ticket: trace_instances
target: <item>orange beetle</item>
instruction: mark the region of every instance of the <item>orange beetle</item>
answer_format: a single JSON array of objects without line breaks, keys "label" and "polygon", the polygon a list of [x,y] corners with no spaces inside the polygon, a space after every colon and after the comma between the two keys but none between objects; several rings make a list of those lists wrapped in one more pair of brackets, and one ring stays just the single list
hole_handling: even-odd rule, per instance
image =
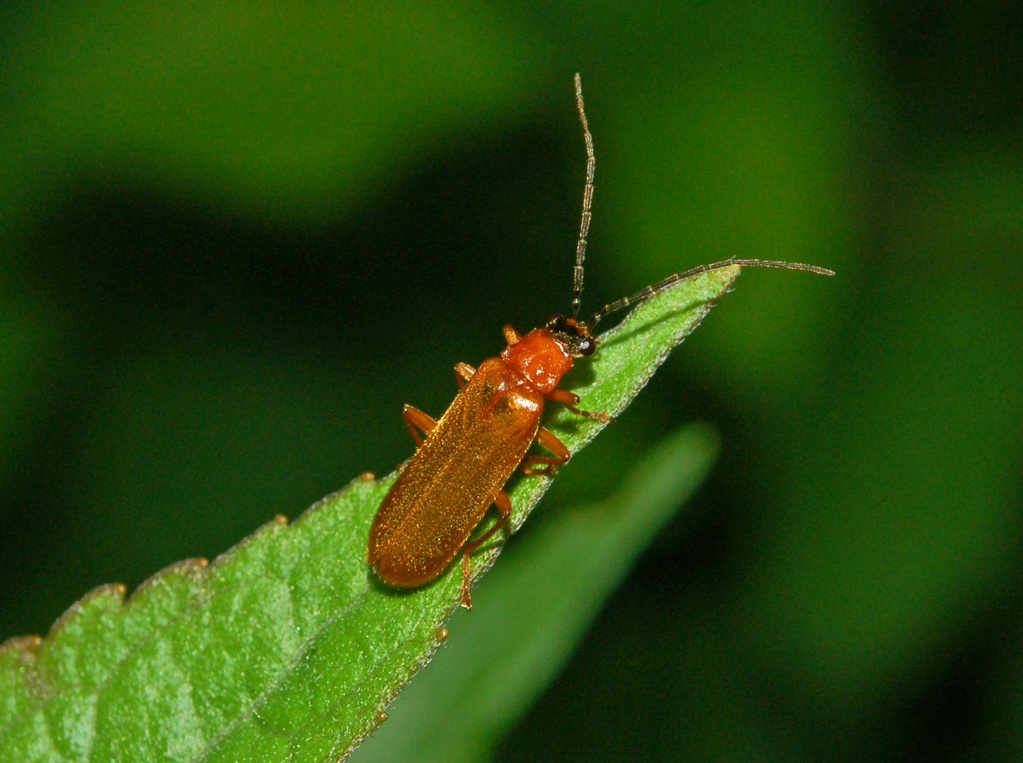
[{"label": "orange beetle", "polygon": [[[513,508],[503,486],[519,466],[526,475],[551,475],[572,457],[570,451],[554,434],[539,424],[547,400],[563,404],[577,415],[608,421],[608,415],[578,410],[579,396],[557,387],[576,359],[593,354],[598,346],[591,329],[607,314],[648,298],[671,285],[704,272],[730,266],[776,267],[832,275],[831,271],[811,265],[761,260],[727,260],[679,273],[602,308],[587,322],[578,320],[583,281],[583,265],[590,221],[595,165],[593,145],[583,105],[580,77],[575,78],[576,101],[587,150],[587,173],[576,259],[571,317],[555,316],[543,327],[521,336],[510,326],[503,327],[507,346],[499,357],[486,360],[476,369],[462,362],[454,366],[460,391],[439,421],[410,405],[404,405],[403,418],[418,446],[378,510],[370,532],[367,559],[380,579],[395,587],[418,587],[437,578],[461,551],[463,556],[462,606],[471,609],[469,556],[506,524]],[[501,514],[499,522],[470,544],[469,538],[493,503]],[[535,441],[555,455],[551,456],[526,455]]]}]

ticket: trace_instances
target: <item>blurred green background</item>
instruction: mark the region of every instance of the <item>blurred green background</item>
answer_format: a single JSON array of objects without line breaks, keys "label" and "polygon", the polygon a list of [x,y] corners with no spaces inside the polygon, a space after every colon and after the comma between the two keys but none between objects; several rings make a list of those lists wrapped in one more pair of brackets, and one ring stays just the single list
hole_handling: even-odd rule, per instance
[{"label": "blurred green background", "polygon": [[723,456],[700,496],[664,533],[597,621],[567,669],[499,747],[498,760],[1007,760],[1023,758],[1023,560],[1020,535],[1023,399],[1023,7],[1016,3],[511,3],[473,9],[445,4],[123,4],[116,2],[10,3],[0,15],[0,639],[47,629],[65,608],[96,584],[121,580],[131,587],[178,558],[217,555],[279,512],[291,516],[365,470],[386,474],[413,449],[399,414],[404,401],[439,415],[456,391],[451,366],[497,353],[504,322],[527,330],[568,305],[585,158],[572,98],[572,73],[581,71],[599,164],[584,313],[679,269],[732,256],[800,260],[835,268],[836,279],[751,270],[613,428],[565,471],[527,532],[543,532],[543,513],[608,495],[638,453],[684,422],[706,420],[721,432]]}]

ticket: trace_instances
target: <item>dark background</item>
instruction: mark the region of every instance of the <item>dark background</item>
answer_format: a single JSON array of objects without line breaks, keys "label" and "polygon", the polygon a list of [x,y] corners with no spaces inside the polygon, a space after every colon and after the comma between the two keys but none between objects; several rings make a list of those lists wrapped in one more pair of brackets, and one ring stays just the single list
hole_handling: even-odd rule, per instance
[{"label": "dark background", "polygon": [[0,639],[47,629],[66,607],[96,584],[120,580],[131,587],[178,558],[217,555],[279,512],[291,516],[365,470],[384,474],[412,451],[399,411],[405,401],[438,415],[456,391],[451,366],[497,353],[504,322],[526,330],[567,307],[585,161],[570,80],[581,71],[599,164],[585,303],[589,310],[677,270],[733,256],[801,260],[835,268],[836,279],[751,270],[611,431],[559,478],[543,510],[606,496],[639,452],[682,423],[709,420],[722,434],[722,458],[695,505],[662,535],[600,617],[566,671],[499,749],[499,759],[888,760],[1014,759],[1023,754],[1020,499],[1023,353],[1023,7],[1016,3],[721,4],[517,3],[472,10],[423,4],[165,5],[97,3],[9,4],[0,17]]}]

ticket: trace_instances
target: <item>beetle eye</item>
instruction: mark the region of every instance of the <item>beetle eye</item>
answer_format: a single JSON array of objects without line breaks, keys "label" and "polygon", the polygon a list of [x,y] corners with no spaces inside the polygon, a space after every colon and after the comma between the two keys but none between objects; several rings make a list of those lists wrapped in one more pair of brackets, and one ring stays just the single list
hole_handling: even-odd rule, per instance
[{"label": "beetle eye", "polygon": [[580,340],[577,345],[577,351],[580,356],[590,356],[596,351],[596,342],[591,338],[587,337]]}]

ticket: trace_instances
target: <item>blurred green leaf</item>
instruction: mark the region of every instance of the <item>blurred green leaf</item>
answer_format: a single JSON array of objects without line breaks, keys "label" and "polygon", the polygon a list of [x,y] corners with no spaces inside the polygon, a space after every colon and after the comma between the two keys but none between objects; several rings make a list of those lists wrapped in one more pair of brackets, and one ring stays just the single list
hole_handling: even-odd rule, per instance
[{"label": "blurred green leaf", "polygon": [[121,174],[126,178],[149,172],[170,190],[255,214],[311,220],[334,214],[339,202],[354,203],[393,179],[393,173],[466,110],[497,113],[529,79],[527,70],[511,64],[510,52],[530,47],[499,15],[478,15],[413,3],[389,6],[386,12],[374,3],[267,5],[242,10],[230,3],[172,6],[75,2],[59,12],[25,15],[8,35],[4,81],[16,81],[32,98],[10,97],[0,118],[8,143],[7,162],[0,166],[0,191],[15,192],[19,204],[64,183],[67,164],[79,171]]},{"label": "blurred green leaf", "polygon": [[558,670],[599,609],[658,530],[697,487],[716,454],[716,437],[703,426],[690,426],[659,444],[631,471],[619,492],[600,504],[560,509],[544,523],[543,532],[526,536],[515,548],[516,566],[503,565],[494,570],[474,598],[474,613],[458,613],[452,622],[452,638],[427,671],[403,693],[388,722],[359,753],[358,760],[470,761],[483,759],[490,746],[510,727]]}]

